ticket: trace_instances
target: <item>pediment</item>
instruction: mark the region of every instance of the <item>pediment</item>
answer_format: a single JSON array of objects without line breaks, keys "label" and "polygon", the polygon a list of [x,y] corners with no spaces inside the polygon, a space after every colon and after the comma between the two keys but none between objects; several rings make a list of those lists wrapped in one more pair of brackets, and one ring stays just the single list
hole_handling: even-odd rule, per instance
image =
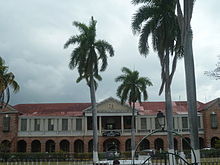
[{"label": "pediment", "polygon": [[[106,99],[103,101],[97,104],[96,109],[97,107],[97,113],[132,113],[132,108],[128,105],[126,104],[122,105],[120,101],[111,97],[107,99]],[[91,107],[90,107],[85,110],[84,111],[84,112],[89,113],[91,113]]]}]

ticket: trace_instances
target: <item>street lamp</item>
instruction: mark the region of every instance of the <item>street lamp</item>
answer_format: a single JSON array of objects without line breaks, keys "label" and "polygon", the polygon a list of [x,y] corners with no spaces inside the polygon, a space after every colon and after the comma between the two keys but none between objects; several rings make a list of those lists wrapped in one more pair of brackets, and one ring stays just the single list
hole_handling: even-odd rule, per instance
[{"label": "street lamp", "polygon": [[164,130],[165,124],[165,115],[162,113],[164,112],[158,111],[156,118],[156,121],[159,125],[162,130]]}]

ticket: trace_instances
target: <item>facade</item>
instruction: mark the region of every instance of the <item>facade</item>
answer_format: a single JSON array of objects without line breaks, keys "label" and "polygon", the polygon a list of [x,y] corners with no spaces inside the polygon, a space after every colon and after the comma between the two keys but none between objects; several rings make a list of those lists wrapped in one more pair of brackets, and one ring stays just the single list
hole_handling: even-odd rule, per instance
[{"label": "facade", "polygon": [[[13,106],[8,105],[6,108],[1,110],[0,115],[0,139],[0,150],[7,152],[57,152],[61,151],[75,153],[88,152],[92,152],[92,116],[90,103],[54,103],[52,104],[21,104]],[[131,147],[131,124],[132,108],[128,105],[121,105],[119,101],[113,98],[109,98],[97,104],[99,148],[99,152],[104,152],[112,149],[113,144],[121,152],[130,151]],[[220,117],[220,100],[216,99],[206,104],[198,102],[198,115],[200,148],[211,147],[215,147],[215,141],[220,138],[220,132],[218,120]],[[136,143],[140,141],[144,136],[159,128],[157,122],[155,122],[156,115],[158,111],[164,112],[165,106],[164,102],[144,102],[140,104],[136,103],[135,118]],[[183,136],[190,143],[190,133],[188,120],[187,105],[185,101],[173,102],[173,112],[174,130]],[[150,136],[141,143],[140,149],[154,149],[158,150],[162,149],[166,150],[168,146],[167,141],[167,137],[165,132],[161,132]],[[175,150],[185,150],[190,148],[184,140],[178,136],[174,136],[174,140]]]}]

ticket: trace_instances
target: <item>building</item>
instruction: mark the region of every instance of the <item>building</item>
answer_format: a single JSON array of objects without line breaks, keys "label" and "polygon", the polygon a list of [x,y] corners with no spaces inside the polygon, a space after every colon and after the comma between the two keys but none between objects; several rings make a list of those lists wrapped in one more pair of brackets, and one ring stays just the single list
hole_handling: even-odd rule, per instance
[{"label": "building", "polygon": [[[3,121],[0,125],[0,149],[5,151],[16,152],[55,152],[62,151],[74,153],[91,152],[92,150],[92,122],[91,103],[55,103],[51,104],[47,104],[21,104],[13,106],[9,105],[0,111],[0,121]],[[132,108],[128,105],[121,105],[120,101],[111,97],[97,104],[99,147],[99,152],[104,152],[111,149],[112,144],[114,144],[120,152],[129,151],[131,148],[131,124]],[[220,99],[216,99],[205,104],[200,102],[197,103],[198,110],[199,136],[200,147],[214,147],[216,140],[220,138],[220,130],[218,121],[220,117]],[[136,141],[137,142],[146,135],[158,128],[158,124],[155,122],[155,118],[158,111],[164,112],[165,106],[164,102],[144,102],[140,105],[139,103],[136,104],[135,119]],[[175,131],[182,135],[188,141],[190,141],[189,135],[190,133],[188,120],[187,105],[185,101],[173,102],[173,118]],[[139,146],[143,149],[167,149],[167,138],[166,133],[160,132],[149,137]],[[181,137],[175,135],[174,140],[175,150],[188,149],[190,148]]]}]

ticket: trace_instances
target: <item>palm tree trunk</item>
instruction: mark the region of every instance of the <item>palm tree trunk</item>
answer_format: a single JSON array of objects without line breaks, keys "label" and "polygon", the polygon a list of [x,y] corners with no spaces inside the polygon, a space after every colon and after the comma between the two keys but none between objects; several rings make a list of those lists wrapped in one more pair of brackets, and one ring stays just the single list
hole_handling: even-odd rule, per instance
[{"label": "palm tree trunk", "polygon": [[[165,75],[166,79],[165,90],[165,110],[166,114],[167,128],[168,131],[173,131],[173,117],[172,102],[171,95],[170,80],[169,61],[169,51],[167,48],[166,52],[165,63]],[[174,141],[172,132],[168,132],[168,152],[173,153],[174,153]],[[169,158],[170,164],[174,164],[176,162],[173,162],[173,155],[169,154]]]},{"label": "palm tree trunk", "polygon": [[92,107],[92,112],[93,134],[93,162],[94,164],[98,162],[99,161],[98,156],[98,138],[97,123],[97,113],[96,104],[95,89],[94,80],[93,76],[90,77],[91,81],[90,88],[90,92]]},{"label": "palm tree trunk", "polygon": [[197,108],[196,89],[195,77],[194,64],[193,52],[192,41],[192,31],[190,23],[192,12],[192,7],[193,9],[192,3],[188,0],[184,0],[184,15],[185,21],[184,19],[185,27],[185,32],[184,53],[185,72],[186,82],[187,99],[188,107],[188,112],[190,129],[191,133],[190,132],[191,140],[191,144],[193,149],[194,149],[196,156],[192,155],[192,162],[200,162],[199,140],[198,133],[198,125]]},{"label": "palm tree trunk", "polygon": [[134,158],[135,154],[134,156],[135,152],[135,102],[133,102],[132,105],[132,122],[131,123],[132,125],[131,136],[132,134],[131,139],[131,150],[133,162],[134,165]]},{"label": "palm tree trunk", "polygon": [[[185,69],[186,85],[187,95],[188,111],[189,123],[191,134],[190,132],[191,138],[191,142],[192,148],[196,151],[196,155],[198,155],[196,159],[199,159],[199,146],[198,127],[197,106],[196,95],[195,73],[194,68],[194,62],[192,48],[192,32],[191,27],[190,29],[187,33],[186,37],[186,41],[184,49],[184,55]],[[193,158],[195,157],[193,156],[192,156]]]}]

